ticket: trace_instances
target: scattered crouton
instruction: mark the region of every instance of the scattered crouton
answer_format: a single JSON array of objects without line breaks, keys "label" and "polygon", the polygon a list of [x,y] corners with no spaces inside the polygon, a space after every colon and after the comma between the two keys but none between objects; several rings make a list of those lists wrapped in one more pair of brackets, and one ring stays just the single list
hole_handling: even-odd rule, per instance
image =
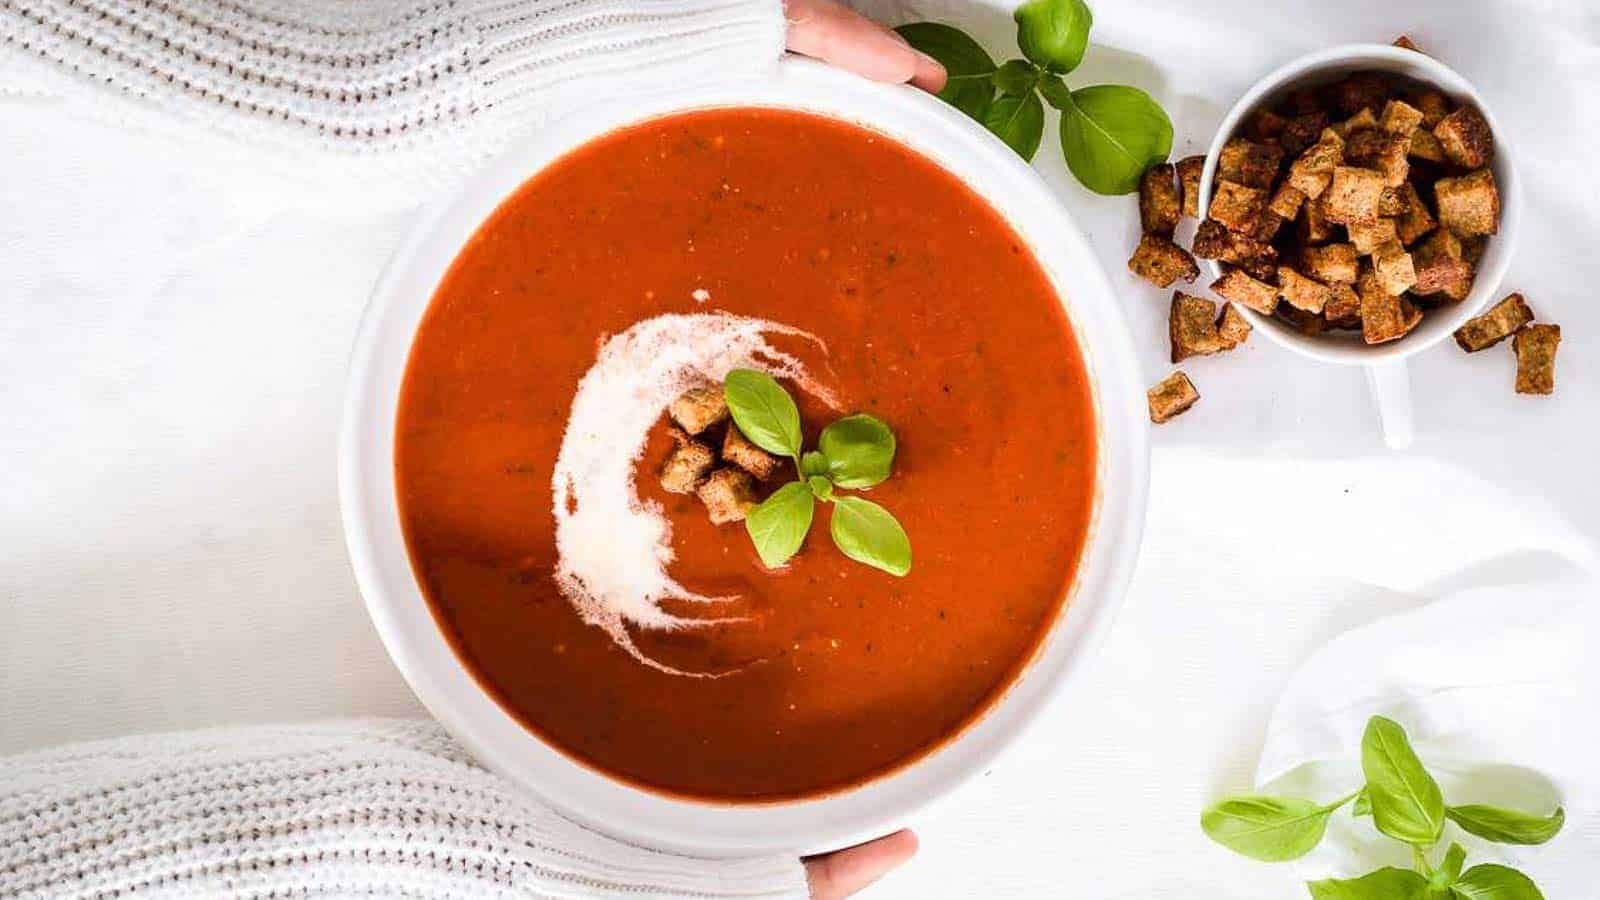
[{"label": "scattered crouton", "polygon": [[1294,220],[1298,215],[1301,205],[1307,199],[1305,194],[1287,183],[1280,185],[1272,195],[1267,205],[1269,211],[1283,220]]},{"label": "scattered crouton", "polygon": [[1455,342],[1465,351],[1471,353],[1488,348],[1515,334],[1525,325],[1533,321],[1533,314],[1520,293],[1512,293],[1484,313],[1469,320],[1454,332]]},{"label": "scattered crouton", "polygon": [[1216,192],[1208,209],[1208,217],[1220,222],[1233,231],[1252,233],[1258,223],[1258,219],[1265,207],[1267,196],[1265,191],[1236,182],[1224,180],[1218,183]]},{"label": "scattered crouton", "polygon": [[684,431],[674,428],[673,435],[676,445],[665,461],[659,473],[660,485],[668,492],[680,494],[691,494],[700,485],[715,462],[715,455],[710,447],[688,436]]},{"label": "scattered crouton", "polygon": [[1493,154],[1493,138],[1487,123],[1479,112],[1471,106],[1462,106],[1444,117],[1432,129],[1449,160],[1456,165],[1469,169],[1478,169],[1488,164]]},{"label": "scattered crouton", "polygon": [[1347,141],[1345,149],[1345,159],[1350,165],[1374,170],[1383,174],[1385,186],[1396,187],[1406,182],[1409,171],[1409,138],[1374,128],[1353,132]]},{"label": "scattered crouton", "polygon": [[1158,235],[1170,239],[1173,235],[1182,210],[1182,205],[1175,179],[1175,166],[1163,163],[1149,167],[1141,177],[1139,189],[1139,206],[1142,226],[1145,233]]},{"label": "scattered crouton", "polygon": [[1405,193],[1408,203],[1407,210],[1399,216],[1396,222],[1397,234],[1402,243],[1408,246],[1435,229],[1437,223],[1413,185],[1409,183],[1398,189]]},{"label": "scattered crouton", "polygon": [[1151,422],[1161,424],[1188,410],[1200,399],[1200,395],[1186,374],[1181,371],[1176,371],[1147,391],[1147,398]]},{"label": "scattered crouton", "polygon": [[1278,303],[1278,293],[1276,287],[1252,277],[1241,269],[1226,267],[1224,274],[1209,286],[1212,292],[1233,303],[1247,307],[1257,312],[1270,315]]},{"label": "scattered crouton", "polygon": [[1396,218],[1384,217],[1370,223],[1349,225],[1347,229],[1351,244],[1359,255],[1370,255],[1377,247],[1389,242],[1399,240]]},{"label": "scattered crouton", "polygon": [[1515,391],[1521,394],[1552,394],[1554,387],[1554,371],[1555,359],[1561,338],[1561,330],[1558,324],[1530,324],[1518,331],[1512,341],[1517,360]]},{"label": "scattered crouton", "polygon": [[1328,127],[1342,139],[1348,140],[1352,133],[1359,131],[1378,128],[1379,124],[1378,117],[1371,108],[1363,108],[1360,112],[1346,119]]},{"label": "scattered crouton", "polygon": [[1408,139],[1420,128],[1423,118],[1423,113],[1415,107],[1401,100],[1391,98],[1385,105],[1379,120],[1379,126],[1383,131]]},{"label": "scattered crouton", "polygon": [[1356,288],[1360,298],[1360,311],[1363,340],[1369,344],[1383,343],[1403,337],[1416,327],[1422,319],[1422,314],[1410,300],[1403,296],[1391,294],[1384,290],[1375,270],[1364,270]]},{"label": "scattered crouton", "polygon": [[1481,169],[1461,177],[1439,179],[1434,185],[1439,222],[1460,236],[1488,235],[1497,233],[1500,210],[1500,200],[1493,174],[1489,169]]},{"label": "scattered crouton", "polygon": [[1372,222],[1378,218],[1378,203],[1386,183],[1383,175],[1370,169],[1340,165],[1333,170],[1333,176],[1322,202],[1324,214],[1329,221],[1346,225]]},{"label": "scattered crouton", "polygon": [[1219,153],[1216,177],[1220,180],[1234,182],[1255,188],[1270,188],[1278,173],[1284,151],[1279,147],[1258,143],[1241,138],[1235,138],[1228,141]]},{"label": "scattered crouton", "polygon": [[1278,282],[1279,296],[1288,304],[1306,312],[1320,315],[1331,295],[1331,291],[1327,285],[1306,276],[1288,266],[1278,266]]},{"label": "scattered crouton", "polygon": [[1276,270],[1278,252],[1275,247],[1248,236],[1231,231],[1219,222],[1208,219],[1199,224],[1193,244],[1194,251],[1200,258],[1213,259],[1237,265],[1253,277],[1263,280],[1271,279]]},{"label": "scattered crouton", "polygon": [[1198,275],[1198,267],[1193,256],[1167,238],[1146,233],[1128,264],[1131,271],[1161,288],[1166,288],[1179,279],[1192,283]]},{"label": "scattered crouton", "polygon": [[1225,348],[1216,326],[1216,305],[1212,301],[1179,292],[1174,292],[1169,313],[1169,329],[1171,361],[1177,363],[1191,356],[1209,355]]},{"label": "scattered crouton", "polygon": [[1411,254],[1396,240],[1380,246],[1372,253],[1373,265],[1378,284],[1386,293],[1397,295],[1404,293],[1414,285],[1417,279]]},{"label": "scattered crouton", "polygon": [[1316,142],[1307,148],[1290,166],[1288,184],[1310,199],[1319,198],[1329,185],[1334,169],[1344,162],[1344,141],[1335,133],[1325,130]]},{"label": "scattered crouton", "polygon": [[688,390],[670,404],[668,412],[671,419],[690,435],[697,435],[728,418],[729,412],[721,387],[705,387]]},{"label": "scattered crouton", "polygon": [[782,466],[784,460],[767,452],[747,439],[734,423],[729,423],[721,449],[722,459],[744,470],[758,480],[764,481]]},{"label": "scattered crouton", "polygon": [[1409,183],[1391,187],[1386,186],[1379,199],[1378,213],[1380,217],[1394,217],[1406,213],[1410,208],[1410,196],[1405,190]]},{"label": "scattered crouton", "polygon": [[706,507],[711,521],[718,525],[741,521],[745,519],[750,509],[757,505],[753,479],[749,473],[737,468],[721,468],[711,473],[697,489],[696,494]]},{"label": "scattered crouton", "polygon": [[1427,239],[1419,244],[1413,254],[1413,263],[1417,279],[1411,290],[1418,295],[1437,295],[1444,300],[1457,301],[1465,298],[1470,291],[1474,276],[1474,265],[1466,260],[1460,240],[1448,229],[1436,229]]},{"label": "scattered crouton", "polygon": [[1217,331],[1226,349],[1232,349],[1246,342],[1252,329],[1251,325],[1238,310],[1236,305],[1230,302],[1223,305],[1221,314],[1217,322]]},{"label": "scattered crouton", "polygon": [[1303,249],[1301,255],[1301,265],[1303,273],[1329,285],[1337,283],[1353,284],[1357,277],[1357,264],[1359,255],[1355,246],[1350,243],[1334,243],[1321,246],[1310,246]]},{"label": "scattered crouton", "polygon": [[1297,222],[1298,226],[1297,231],[1300,242],[1307,246],[1325,243],[1337,239],[1339,226],[1328,220],[1322,203],[1309,200],[1302,205],[1301,214]]},{"label": "scattered crouton", "polygon": [[1331,286],[1331,296],[1323,309],[1323,317],[1329,328],[1347,330],[1359,330],[1361,326],[1360,305],[1359,295],[1351,285],[1340,283]]},{"label": "scattered crouton", "polygon": [[1423,114],[1421,127],[1430,131],[1451,112],[1453,105],[1449,98],[1439,89],[1427,88],[1412,94],[1408,101]]},{"label": "scattered crouton", "polygon": [[1414,51],[1420,53],[1424,52],[1413,41],[1409,36],[1402,34],[1393,41],[1393,46]]},{"label": "scattered crouton", "polygon": [[1353,115],[1364,109],[1380,109],[1393,88],[1389,76],[1376,72],[1354,72],[1329,87],[1329,95],[1335,107],[1346,116]]},{"label": "scattered crouton", "polygon": [[1408,156],[1434,163],[1445,163],[1446,157],[1442,144],[1430,131],[1419,128],[1411,134],[1408,149]]},{"label": "scattered crouton", "polygon": [[1205,162],[1204,155],[1193,155],[1180,160],[1176,165],[1176,171],[1182,190],[1182,214],[1192,218],[1199,218],[1199,186]]}]

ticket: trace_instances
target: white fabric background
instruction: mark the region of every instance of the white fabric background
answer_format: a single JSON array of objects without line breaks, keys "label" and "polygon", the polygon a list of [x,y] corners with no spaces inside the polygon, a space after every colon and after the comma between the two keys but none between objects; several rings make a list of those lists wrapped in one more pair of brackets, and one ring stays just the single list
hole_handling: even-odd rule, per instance
[{"label": "white fabric background", "polygon": [[[1359,371],[1318,367],[1256,339],[1236,353],[1186,364],[1205,398],[1185,417],[1156,430],[1151,509],[1143,559],[1117,628],[1091,668],[1014,753],[919,821],[925,851],[875,896],[1280,897],[1295,891],[1286,871],[1236,858],[1208,844],[1197,829],[1198,810],[1217,793],[1248,787],[1276,699],[1309,653],[1339,632],[1427,603],[1451,573],[1529,548],[1593,560],[1600,529],[1596,418],[1600,195],[1592,153],[1600,125],[1600,14],[1582,0],[1259,4],[1248,0],[1100,0],[1093,50],[1070,84],[1121,81],[1142,85],[1165,104],[1179,129],[1174,155],[1201,152],[1230,101],[1268,67],[1315,46],[1408,33],[1478,83],[1516,140],[1530,207],[1508,285],[1565,330],[1554,398],[1513,395],[1511,355],[1505,348],[1470,356],[1440,346],[1414,361],[1418,444],[1405,456],[1384,451]],[[0,752],[134,731],[355,714],[421,714],[370,630],[344,558],[335,502],[333,450],[346,353],[367,291],[410,214],[313,209],[274,182],[171,143],[73,120],[43,101],[0,102]],[[1065,173],[1050,133],[1036,165],[1088,230],[1125,300],[1151,382],[1165,374],[1165,295],[1124,274],[1137,226],[1132,200],[1089,196]],[[1527,863],[1553,898],[1593,896],[1592,880],[1559,880],[1556,864],[1600,857],[1594,795],[1568,798],[1570,829]],[[999,54],[1013,45],[1005,12],[945,2],[874,5],[887,16],[931,15],[966,24]]]}]

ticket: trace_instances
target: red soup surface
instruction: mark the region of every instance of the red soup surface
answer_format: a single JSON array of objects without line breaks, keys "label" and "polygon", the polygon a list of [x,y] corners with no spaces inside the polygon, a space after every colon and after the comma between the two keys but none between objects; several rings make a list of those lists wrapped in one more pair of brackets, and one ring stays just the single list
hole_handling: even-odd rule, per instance
[{"label": "red soup surface", "polygon": [[[563,157],[526,183],[483,224],[440,284],[412,347],[397,419],[396,474],[403,525],[416,575],[437,620],[465,665],[508,712],[551,745],[615,778],[660,792],[723,801],[792,799],[858,784],[918,758],[978,718],[1020,673],[1060,613],[1086,541],[1095,489],[1095,416],[1084,362],[1050,282],[1018,235],[966,185],[925,158],[872,131],[810,114],[764,109],[719,109],[664,117],[609,134]],[[580,616],[558,590],[550,478],[575,390],[603,339],[653,315],[719,310],[772,320],[814,333],[829,346],[826,360],[807,360],[850,410],[885,419],[899,438],[893,477],[869,493],[898,517],[913,543],[914,569],[900,578],[846,559],[830,542],[824,505],[801,552],[780,572],[763,569],[742,525],[713,526],[696,497],[664,493],[655,478],[670,443],[658,425],[635,469],[640,498],[661,503],[672,528],[672,577],[694,591],[736,595],[740,622],[666,632],[633,630],[643,653],[687,672],[738,670],[721,678],[687,678],[644,666]],[[836,413],[801,395],[808,446]]]}]

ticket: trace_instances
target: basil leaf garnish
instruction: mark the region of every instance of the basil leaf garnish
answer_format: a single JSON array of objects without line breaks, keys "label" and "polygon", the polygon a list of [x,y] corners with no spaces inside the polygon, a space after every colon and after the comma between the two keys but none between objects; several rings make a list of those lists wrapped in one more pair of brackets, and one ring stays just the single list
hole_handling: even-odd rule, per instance
[{"label": "basil leaf garnish", "polygon": [[1424,767],[1412,748],[1403,728],[1392,720],[1374,715],[1369,721],[1361,744],[1361,760],[1375,825],[1383,833],[1398,840],[1424,847],[1435,843],[1442,832],[1445,810],[1441,791],[1437,783]]},{"label": "basil leaf garnish", "polygon": [[1070,170],[1089,190],[1108,195],[1127,194],[1136,190],[1141,176],[1148,167],[1166,159],[1171,149],[1173,133],[1171,122],[1160,106],[1144,91],[1124,85],[1099,85],[1063,93],[1052,86],[1045,90],[1053,105],[1061,102],[1060,135],[1063,155]]},{"label": "basil leaf garnish", "polygon": [[1031,89],[1019,96],[1005,94],[996,99],[990,108],[984,122],[986,128],[1002,140],[1026,161],[1031,161],[1041,143],[1043,128],[1043,106],[1036,92]]},{"label": "basil leaf garnish", "polygon": [[828,465],[824,473],[836,486],[852,489],[871,488],[889,477],[896,446],[895,436],[885,423],[871,415],[857,414],[837,420],[825,428],[819,437],[818,446]]},{"label": "basil leaf garnish", "polygon": [[1458,843],[1452,842],[1438,869],[1434,872],[1429,883],[1436,889],[1447,889],[1460,875],[1465,862],[1466,850]]},{"label": "basil leaf garnish", "polygon": [[938,23],[921,22],[901,26],[895,30],[914,47],[932,57],[943,65],[947,73],[946,85],[937,96],[979,122],[984,122],[994,96],[992,77],[996,71],[996,65],[985,49],[969,36],[955,28]]},{"label": "basil leaf garnish", "polygon": [[897,576],[903,576],[910,571],[912,563],[910,543],[906,533],[892,514],[876,503],[854,496],[836,495],[833,499],[834,510],[830,521],[830,531],[835,544],[847,557],[883,570]]},{"label": "basil leaf garnish", "polygon": [[1003,63],[993,75],[993,82],[1001,94],[1019,96],[1033,91],[1040,78],[1039,68],[1024,60],[1014,59]]},{"label": "basil leaf garnish", "polygon": [[1543,895],[1535,884],[1528,876],[1513,868],[1492,864],[1480,864],[1468,870],[1451,884],[1451,892],[1461,900],[1543,900]]},{"label": "basil leaf garnish", "polygon": [[747,515],[745,525],[755,547],[764,564],[770,568],[781,567],[799,550],[812,523],[815,500],[811,489],[806,483],[797,481],[783,485]]},{"label": "basil leaf garnish", "polygon": [[1560,808],[1547,817],[1486,805],[1447,806],[1445,815],[1464,830],[1481,838],[1502,844],[1531,845],[1542,844],[1555,836],[1564,825],[1564,811]]},{"label": "basil leaf garnish", "polygon": [[1372,811],[1370,798],[1368,797],[1365,787],[1358,794],[1352,808],[1352,814],[1358,817],[1371,815]]},{"label": "basil leaf garnish", "polygon": [[1013,18],[1017,24],[1017,42],[1027,59],[1051,72],[1060,73],[1070,72],[1080,64],[1086,48],[1093,19],[1091,11],[1084,0],[1026,0],[1015,10]]},{"label": "basil leaf garnish", "polygon": [[767,373],[749,369],[735,369],[727,373],[724,382],[725,398],[734,422],[745,437],[767,452],[797,458],[801,451],[801,431],[798,409],[787,391]]},{"label": "basil leaf garnish", "polygon": [[1225,799],[1205,810],[1201,817],[1202,828],[1211,839],[1241,854],[1261,861],[1276,862],[1298,858],[1311,851],[1323,839],[1330,814],[1350,798],[1328,805],[1304,799],[1260,795],[1248,795]]},{"label": "basil leaf garnish", "polygon": [[806,483],[815,497],[820,500],[828,500],[832,498],[834,486],[832,481],[821,475],[811,475],[806,479]]},{"label": "basil leaf garnish", "polygon": [[1422,897],[1429,886],[1428,880],[1418,872],[1392,867],[1385,867],[1356,879],[1330,879],[1308,882],[1307,886],[1313,900],[1411,900]]},{"label": "basil leaf garnish", "polygon": [[806,451],[801,458],[800,468],[802,476],[824,475],[828,472],[829,464],[826,456],[819,451]]}]

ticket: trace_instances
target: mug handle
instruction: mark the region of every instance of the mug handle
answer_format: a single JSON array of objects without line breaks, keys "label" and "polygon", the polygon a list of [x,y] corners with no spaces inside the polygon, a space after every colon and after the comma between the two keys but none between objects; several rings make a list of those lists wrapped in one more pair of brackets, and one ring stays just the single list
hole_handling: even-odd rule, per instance
[{"label": "mug handle", "polygon": [[1368,385],[1377,407],[1386,446],[1394,450],[1405,450],[1413,443],[1414,435],[1413,410],[1407,369],[1403,358],[1380,363],[1370,364],[1365,367]]}]

